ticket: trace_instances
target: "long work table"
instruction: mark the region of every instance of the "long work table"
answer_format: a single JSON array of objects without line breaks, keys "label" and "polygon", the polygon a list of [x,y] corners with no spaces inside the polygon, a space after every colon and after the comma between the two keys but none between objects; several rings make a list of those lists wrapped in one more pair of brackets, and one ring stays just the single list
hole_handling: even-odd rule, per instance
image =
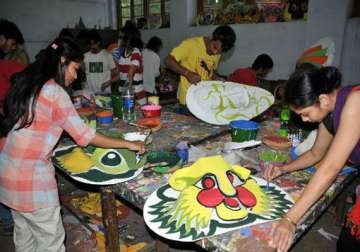
[{"label": "long work table", "polygon": [[[180,141],[187,141],[192,145],[205,148],[210,151],[215,151],[221,147],[223,143],[230,140],[227,126],[216,126],[208,124],[190,116],[176,114],[168,110],[164,110],[161,115],[162,127],[159,131],[152,133],[152,141],[146,148],[151,151],[174,151],[176,144]],[[130,181],[108,186],[101,186],[103,221],[105,229],[107,251],[118,251],[119,245],[117,225],[116,210],[112,207],[115,203],[115,197],[121,198],[142,210],[146,201],[150,194],[163,185],[167,183],[171,174],[161,174],[151,171],[145,171]],[[196,243],[207,250],[226,251],[275,251],[268,245],[271,222],[255,225],[228,232],[220,235],[209,237]],[[356,177],[357,173],[354,171],[341,173],[327,191],[307,213],[306,213],[296,231],[295,240],[299,238],[319,217],[327,208],[347,185]],[[294,201],[298,199],[312,175],[312,172],[302,171],[284,175],[273,182],[281,187],[291,196]],[[120,122],[116,121],[110,126],[100,128],[101,131],[107,131],[118,130],[126,132],[136,131],[136,127]],[[260,144],[260,146],[242,151],[248,160],[258,160],[258,155],[259,151],[268,148]],[[252,162],[251,166],[256,168],[257,164]],[[261,176],[260,172],[257,176]],[[164,250],[164,246],[160,249]]]}]

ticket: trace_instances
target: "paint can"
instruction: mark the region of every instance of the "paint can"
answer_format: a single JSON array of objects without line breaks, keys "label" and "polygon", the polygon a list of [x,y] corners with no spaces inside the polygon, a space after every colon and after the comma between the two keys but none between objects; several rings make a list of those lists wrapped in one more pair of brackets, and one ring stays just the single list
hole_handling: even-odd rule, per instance
[{"label": "paint can", "polygon": [[96,119],[97,123],[102,124],[111,124],[113,121],[113,114],[109,111],[103,111],[96,114]]}]

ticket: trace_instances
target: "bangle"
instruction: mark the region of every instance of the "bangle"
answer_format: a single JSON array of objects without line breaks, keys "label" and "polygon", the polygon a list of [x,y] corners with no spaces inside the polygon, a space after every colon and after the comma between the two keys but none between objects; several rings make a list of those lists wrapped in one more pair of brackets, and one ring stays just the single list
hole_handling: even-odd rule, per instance
[{"label": "bangle", "polygon": [[294,225],[295,229],[297,226],[297,225],[291,218],[286,215],[285,215],[281,218],[283,219],[290,223],[290,224]]}]

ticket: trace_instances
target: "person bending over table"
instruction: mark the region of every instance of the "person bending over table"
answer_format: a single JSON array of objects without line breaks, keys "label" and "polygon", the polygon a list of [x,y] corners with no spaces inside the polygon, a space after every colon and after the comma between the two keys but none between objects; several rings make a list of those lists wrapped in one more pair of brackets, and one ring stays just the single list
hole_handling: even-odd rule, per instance
[{"label": "person bending over table", "polygon": [[[327,190],[348,160],[355,164],[360,164],[360,119],[358,110],[360,107],[360,85],[356,86],[349,86],[341,87],[341,73],[334,67],[327,67],[319,69],[300,69],[293,73],[288,81],[285,93],[285,99],[289,103],[290,107],[296,114],[300,115],[303,121],[316,122],[320,122],[317,138],[312,148],[303,154],[297,159],[282,167],[271,166],[267,167],[264,173],[265,179],[272,180],[284,174],[308,167],[322,161],[320,166],[310,180],[300,198],[284,217],[273,224],[271,232],[273,245],[277,247],[279,251],[287,251],[291,245],[296,227],[300,219],[305,213],[320,197]],[[353,251],[360,251],[360,242],[358,239],[352,247]],[[343,246],[342,242],[338,240],[338,245]],[[355,250],[354,246],[358,246]]]},{"label": "person bending over table", "polygon": [[82,50],[71,40],[67,38],[58,38],[46,48],[36,61],[23,70],[12,77],[12,85],[6,98],[4,109],[4,115],[0,114],[0,137],[5,137],[0,139],[0,202],[10,207],[15,222],[14,241],[16,251],[52,251],[56,252],[65,251],[64,243],[65,235],[60,213],[60,206],[54,168],[50,159],[52,151],[64,130],[68,132],[77,144],[84,146],[90,144],[105,148],[127,148],[141,153],[145,151],[143,142],[133,142],[104,136],[85,124],[79,116],[64,88],[70,85],[76,77],[84,56]]},{"label": "person bending over table", "polygon": [[202,80],[218,79],[218,78],[215,72],[217,68],[221,54],[226,52],[232,48],[236,40],[236,34],[230,26],[223,25],[225,26],[220,26],[215,29],[211,36],[205,36],[195,37],[184,40],[181,44],[174,48],[166,58],[165,61],[166,66],[175,72],[181,75],[178,91],[178,99],[181,105],[186,105],[186,93],[191,84],[195,84]]}]

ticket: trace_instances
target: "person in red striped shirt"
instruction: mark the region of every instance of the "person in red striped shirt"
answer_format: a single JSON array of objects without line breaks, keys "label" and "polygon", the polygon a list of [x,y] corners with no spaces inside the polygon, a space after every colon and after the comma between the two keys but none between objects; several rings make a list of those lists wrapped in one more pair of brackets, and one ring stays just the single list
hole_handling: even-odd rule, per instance
[{"label": "person in red striped shirt", "polygon": [[124,51],[120,58],[118,62],[119,75],[107,82],[105,85],[112,85],[120,79],[120,86],[123,86],[128,81],[129,85],[134,87],[135,97],[137,104],[142,105],[146,104],[146,95],[143,84],[143,62],[142,55],[141,51],[143,47],[143,43],[141,39],[137,33],[125,33],[120,45],[124,48]]}]

